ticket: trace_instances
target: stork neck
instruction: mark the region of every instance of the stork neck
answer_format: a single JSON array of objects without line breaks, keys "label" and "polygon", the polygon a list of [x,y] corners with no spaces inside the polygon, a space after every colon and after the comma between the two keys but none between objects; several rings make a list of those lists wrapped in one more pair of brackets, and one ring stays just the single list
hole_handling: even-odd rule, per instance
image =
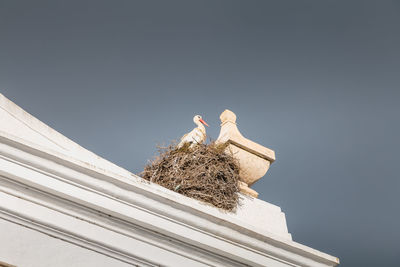
[{"label": "stork neck", "polygon": [[200,122],[199,122],[197,123],[196,123],[198,127],[196,128],[199,128],[204,134],[206,131],[205,126]]}]

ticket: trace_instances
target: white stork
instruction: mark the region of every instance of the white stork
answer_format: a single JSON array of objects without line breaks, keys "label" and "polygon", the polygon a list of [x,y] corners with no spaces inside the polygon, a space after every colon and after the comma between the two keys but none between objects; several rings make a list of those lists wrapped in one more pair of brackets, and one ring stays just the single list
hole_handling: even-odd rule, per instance
[{"label": "white stork", "polygon": [[203,124],[207,126],[209,125],[204,121],[200,115],[195,115],[193,119],[194,123],[198,126],[195,128],[190,132],[186,134],[181,138],[180,142],[177,147],[178,149],[182,147],[187,143],[191,143],[190,144],[189,148],[193,148],[196,144],[200,144],[204,142],[206,138],[206,130]]}]

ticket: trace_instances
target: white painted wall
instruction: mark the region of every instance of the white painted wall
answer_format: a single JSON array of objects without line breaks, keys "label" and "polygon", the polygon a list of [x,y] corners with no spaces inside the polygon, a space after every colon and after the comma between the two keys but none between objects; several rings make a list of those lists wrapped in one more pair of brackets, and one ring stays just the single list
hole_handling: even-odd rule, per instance
[{"label": "white painted wall", "polygon": [[93,251],[70,243],[39,232],[2,219],[0,219],[0,261],[20,267],[127,267],[132,265],[123,262]]},{"label": "white painted wall", "polygon": [[0,260],[22,267],[95,266],[131,266],[136,264],[142,266],[201,267],[209,266],[228,267],[252,266],[261,267],[309,266],[318,267],[336,266],[339,259],[293,241],[286,225],[285,215],[279,207],[251,197],[245,197],[239,209],[234,213],[225,212],[157,185],[148,182],[81,147],[31,116],[0,94]]}]

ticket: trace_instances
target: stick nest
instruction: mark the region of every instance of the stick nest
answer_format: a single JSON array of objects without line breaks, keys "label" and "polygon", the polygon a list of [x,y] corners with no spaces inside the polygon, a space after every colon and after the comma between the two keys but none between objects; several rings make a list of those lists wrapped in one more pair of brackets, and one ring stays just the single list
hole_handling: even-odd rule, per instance
[{"label": "stick nest", "polygon": [[204,144],[199,144],[192,148],[188,149],[188,144],[179,149],[176,149],[176,144],[172,144],[167,147],[159,147],[159,155],[145,167],[143,172],[139,174],[143,178],[186,196],[209,203],[216,207],[229,211],[234,210],[238,204],[239,198],[238,194],[239,190],[238,184],[239,178],[239,168],[238,163],[231,154],[224,152],[226,146],[216,145],[212,143],[208,145]]}]

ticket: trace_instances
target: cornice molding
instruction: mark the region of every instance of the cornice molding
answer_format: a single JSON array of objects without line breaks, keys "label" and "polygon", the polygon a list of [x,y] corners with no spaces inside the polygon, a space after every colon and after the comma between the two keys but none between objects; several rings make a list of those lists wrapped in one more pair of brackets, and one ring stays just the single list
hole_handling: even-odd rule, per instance
[{"label": "cornice molding", "polygon": [[[174,253],[187,260],[215,266],[238,266],[242,265],[263,266],[273,262],[274,266],[336,266],[338,262],[337,258],[331,256],[292,241],[289,234],[279,236],[254,226],[246,224],[232,216],[192,199],[185,197],[154,184],[150,184],[142,179],[132,174],[124,176],[116,174],[49,149],[22,140],[5,133],[0,133],[0,160],[1,190],[4,201],[0,201],[1,216],[9,220],[24,221],[24,225],[39,228],[49,234],[62,236],[71,243],[83,242],[82,247],[95,246],[93,249],[114,257],[118,255],[125,260],[146,262],[153,265],[150,259],[135,259],[135,255],[121,244],[117,244],[111,249],[104,249],[110,245],[91,236],[86,243],[82,241],[85,232],[73,232],[65,226],[48,225],[50,219],[59,216],[67,216],[76,223],[83,222],[96,228],[95,232],[108,231],[122,239],[137,240],[146,235],[151,245],[163,251],[176,246]],[[41,213],[35,214],[11,209],[6,199],[14,203],[35,207],[48,215],[40,217]],[[280,213],[280,208],[270,205],[271,211]],[[141,234],[131,234],[139,229]]]}]

